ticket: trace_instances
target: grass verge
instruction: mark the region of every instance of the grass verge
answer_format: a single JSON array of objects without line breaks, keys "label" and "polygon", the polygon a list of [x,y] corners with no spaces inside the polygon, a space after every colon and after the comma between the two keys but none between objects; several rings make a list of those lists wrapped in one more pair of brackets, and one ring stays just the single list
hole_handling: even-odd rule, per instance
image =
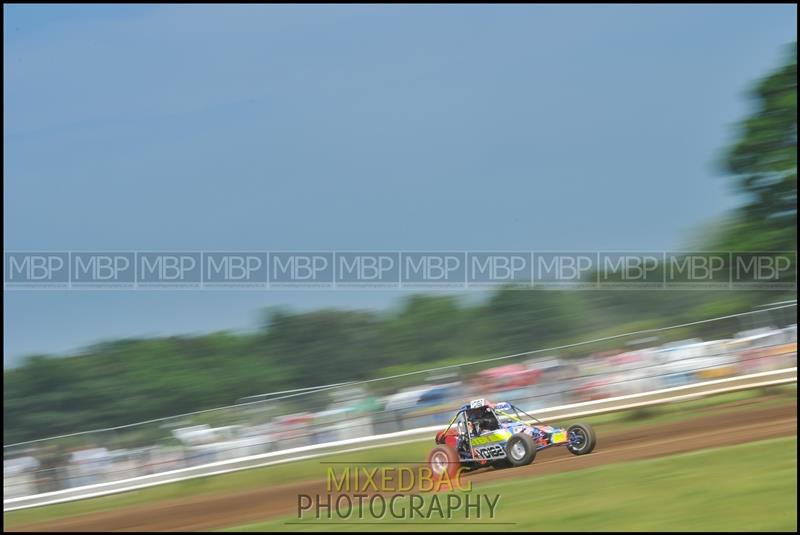
[{"label": "grass verge", "polygon": [[[319,463],[324,457],[199,478],[101,497],[4,513],[4,525],[9,528],[71,516],[108,511],[124,507],[137,506],[207,494],[234,492],[307,480],[324,479]],[[750,408],[760,408],[796,402],[797,395],[796,384],[730,393],[684,402],[656,406],[646,412],[624,411],[579,419],[594,425],[599,436],[676,421],[687,421],[697,417],[736,411],[745,413]],[[363,464],[391,459],[423,460],[431,447],[431,438],[405,444],[372,448],[347,454],[337,454],[336,460],[356,462]]]},{"label": "grass verge", "polygon": [[[627,462],[549,476],[521,478],[475,488],[473,492],[495,497],[499,495],[495,518],[467,519],[462,508],[446,521],[437,513],[432,518],[402,519],[372,517],[366,507],[361,525],[355,512],[348,520],[348,525],[335,519],[324,523],[311,519],[298,522],[298,518],[286,518],[231,528],[237,531],[298,530],[302,531],[367,530],[428,530],[464,531],[493,525],[492,530],[618,531],[797,531],[797,438],[792,437],[675,455],[653,460]],[[424,496],[427,506],[434,498],[445,504],[447,494]]]}]

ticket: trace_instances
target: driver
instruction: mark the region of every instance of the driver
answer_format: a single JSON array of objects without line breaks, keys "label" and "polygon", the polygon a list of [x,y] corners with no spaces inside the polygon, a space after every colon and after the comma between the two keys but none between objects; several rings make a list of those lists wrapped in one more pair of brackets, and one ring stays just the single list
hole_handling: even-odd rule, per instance
[{"label": "driver", "polygon": [[469,427],[471,432],[476,436],[489,431],[493,431],[499,428],[496,419],[490,410],[484,408],[480,412],[476,412],[469,420]]}]

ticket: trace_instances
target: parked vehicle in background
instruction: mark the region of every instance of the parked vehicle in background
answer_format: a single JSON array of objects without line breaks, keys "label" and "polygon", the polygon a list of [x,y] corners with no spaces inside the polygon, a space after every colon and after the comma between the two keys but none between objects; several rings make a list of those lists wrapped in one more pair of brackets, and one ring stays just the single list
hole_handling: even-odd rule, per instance
[{"label": "parked vehicle in background", "polygon": [[189,466],[263,453],[271,449],[272,438],[259,427],[248,427],[240,425],[225,426],[213,428],[206,424],[173,430],[173,434],[185,445],[185,452],[184,459]]},{"label": "parked vehicle in background", "polygon": [[796,365],[797,358],[796,331],[796,324],[783,329],[773,329],[769,328],[749,330],[738,333],[732,342],[730,349],[731,353],[736,355],[740,373],[751,373],[776,369]]},{"label": "parked vehicle in background", "polygon": [[527,387],[536,383],[540,374],[540,370],[529,368],[523,364],[511,364],[487,369],[479,373],[480,380],[487,392],[499,392]]},{"label": "parked vehicle in background", "polygon": [[37,492],[36,483],[37,475],[36,471],[40,468],[40,463],[36,458],[30,455],[26,455],[6,460],[4,460],[4,495],[5,499],[34,494]]},{"label": "parked vehicle in background", "polygon": [[273,449],[285,449],[310,445],[312,442],[312,436],[313,415],[306,412],[301,412],[280,416],[273,419],[271,423],[272,432],[271,436],[273,443]]},{"label": "parked vehicle in background", "polygon": [[696,379],[695,372],[699,370],[693,359],[698,356],[702,356],[705,350],[702,341],[697,338],[667,343],[661,346],[656,352],[656,359],[658,363],[652,371],[654,375],[660,376],[663,387],[671,387],[680,386],[692,383]]},{"label": "parked vehicle in background", "polygon": [[695,374],[698,379],[703,380],[714,379],[732,376],[736,374],[738,368],[736,355],[730,349],[730,340],[722,339],[703,342],[703,350],[700,355],[694,357],[694,363]]},{"label": "parked vehicle in background", "polygon": [[657,389],[661,387],[660,379],[653,371],[652,366],[658,360],[653,349],[641,349],[611,356],[607,358],[611,371],[609,375],[608,389],[613,396],[626,395],[640,393]]},{"label": "parked vehicle in background", "polygon": [[574,362],[556,357],[545,357],[541,358],[528,360],[524,363],[529,370],[536,371],[537,375],[536,382],[529,389],[531,393],[529,399],[520,400],[519,404],[526,410],[531,411],[566,404],[572,402],[579,374],[579,368]]}]

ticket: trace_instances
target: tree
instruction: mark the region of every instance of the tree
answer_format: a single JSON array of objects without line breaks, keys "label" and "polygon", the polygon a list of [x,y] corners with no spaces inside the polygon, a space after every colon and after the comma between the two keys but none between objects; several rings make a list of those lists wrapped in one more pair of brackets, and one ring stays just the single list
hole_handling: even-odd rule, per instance
[{"label": "tree", "polygon": [[754,112],[741,123],[739,138],[727,152],[724,162],[725,171],[733,175],[735,187],[745,195],[746,201],[725,234],[724,243],[728,248],[763,250],[794,250],[796,239],[797,211],[797,116],[796,95],[797,83],[796,42],[790,45],[787,62],[771,74],[757,83],[751,94],[756,104]]}]

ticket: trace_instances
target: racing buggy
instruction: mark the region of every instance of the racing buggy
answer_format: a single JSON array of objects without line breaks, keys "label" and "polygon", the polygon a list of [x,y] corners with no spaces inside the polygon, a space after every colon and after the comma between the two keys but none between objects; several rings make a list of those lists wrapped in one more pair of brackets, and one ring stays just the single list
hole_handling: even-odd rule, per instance
[{"label": "racing buggy", "polygon": [[494,404],[482,399],[478,399],[462,406],[446,428],[436,434],[436,445],[428,455],[428,463],[434,474],[441,474],[446,471],[452,476],[460,466],[469,470],[490,466],[498,468],[523,466],[532,463],[538,451],[555,446],[565,446],[573,455],[586,455],[595,448],[596,439],[593,429],[588,424],[578,423],[565,428],[548,426],[507,401]]}]

